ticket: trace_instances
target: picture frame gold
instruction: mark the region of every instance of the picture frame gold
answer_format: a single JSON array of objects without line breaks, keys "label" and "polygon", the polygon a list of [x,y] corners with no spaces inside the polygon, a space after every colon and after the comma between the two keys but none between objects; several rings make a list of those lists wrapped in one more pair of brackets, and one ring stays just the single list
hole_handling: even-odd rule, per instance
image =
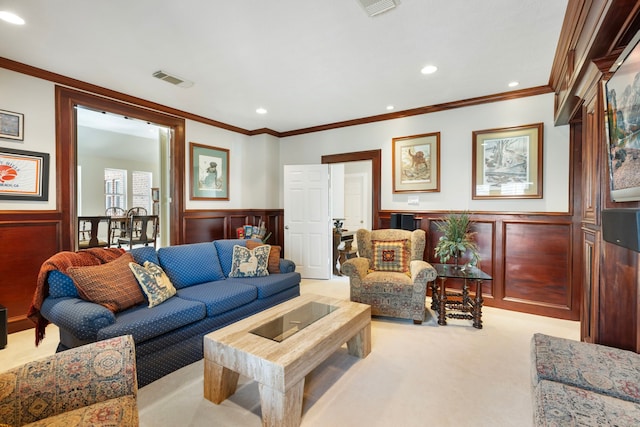
[{"label": "picture frame gold", "polygon": [[190,142],[190,168],[191,172],[190,195],[190,200],[229,200],[229,150],[227,149]]},{"label": "picture frame gold", "polygon": [[0,200],[43,201],[48,201],[49,181],[49,153],[44,153],[4,148],[0,148]]},{"label": "picture frame gold", "polygon": [[434,192],[440,192],[440,132],[392,138],[393,193]]},{"label": "picture frame gold", "polygon": [[485,199],[539,199],[543,197],[543,122],[526,125],[476,131],[472,132],[472,199],[476,200]]}]

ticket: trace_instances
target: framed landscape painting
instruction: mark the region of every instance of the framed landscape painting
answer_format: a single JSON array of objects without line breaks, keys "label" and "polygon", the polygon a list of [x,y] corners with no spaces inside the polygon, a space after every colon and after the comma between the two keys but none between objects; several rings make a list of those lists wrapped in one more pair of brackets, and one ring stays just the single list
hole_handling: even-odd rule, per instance
[{"label": "framed landscape painting", "polygon": [[192,142],[190,143],[191,159],[191,185],[190,200],[229,200],[229,149],[208,146]]},{"label": "framed landscape painting", "polygon": [[440,192],[440,132],[393,138],[393,193],[421,192]]},{"label": "framed landscape painting", "polygon": [[472,166],[472,199],[536,198],[542,198],[543,144],[543,123],[504,128],[477,131],[473,131]]},{"label": "framed landscape painting", "polygon": [[10,139],[22,141],[24,138],[23,134],[24,132],[24,115],[20,113],[10,112],[11,111],[0,110],[0,138]]}]

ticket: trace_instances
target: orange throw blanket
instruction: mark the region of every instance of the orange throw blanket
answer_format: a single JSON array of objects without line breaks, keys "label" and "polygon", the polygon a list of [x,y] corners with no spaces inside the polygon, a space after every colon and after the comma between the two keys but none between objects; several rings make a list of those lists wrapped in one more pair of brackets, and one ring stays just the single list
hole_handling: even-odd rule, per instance
[{"label": "orange throw blanket", "polygon": [[109,262],[121,256],[125,251],[120,248],[92,248],[75,252],[63,251],[52,256],[43,263],[38,274],[37,282],[31,305],[26,316],[35,323],[35,343],[37,347],[45,335],[45,328],[50,322],[39,313],[44,299],[49,295],[49,289],[47,278],[50,271],[56,270],[65,273],[69,267],[82,266],[94,266]]}]

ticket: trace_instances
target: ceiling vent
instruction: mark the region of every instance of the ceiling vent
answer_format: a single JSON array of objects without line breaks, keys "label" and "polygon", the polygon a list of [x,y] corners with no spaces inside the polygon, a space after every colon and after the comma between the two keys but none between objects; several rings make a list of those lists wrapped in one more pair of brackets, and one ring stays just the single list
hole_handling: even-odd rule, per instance
[{"label": "ceiling vent", "polygon": [[192,87],[194,83],[185,79],[161,70],[160,70],[153,73],[153,77],[154,77],[183,88],[187,88]]},{"label": "ceiling vent", "polygon": [[396,7],[398,2],[395,0],[359,0],[363,7],[370,17],[372,17],[387,11]]}]

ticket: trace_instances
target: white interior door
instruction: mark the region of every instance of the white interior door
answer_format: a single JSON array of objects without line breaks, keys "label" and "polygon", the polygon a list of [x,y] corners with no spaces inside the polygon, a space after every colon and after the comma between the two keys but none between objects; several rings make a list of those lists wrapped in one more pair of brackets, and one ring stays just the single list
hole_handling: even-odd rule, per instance
[{"label": "white interior door", "polygon": [[346,174],[344,178],[344,222],[343,227],[349,231],[356,231],[361,228],[370,229],[369,222],[367,216],[368,208],[369,192],[366,185],[366,175],[358,173],[356,174]]},{"label": "white interior door", "polygon": [[284,220],[285,258],[292,260],[296,263],[296,269],[303,278],[324,279],[329,279],[331,274],[330,246],[331,226],[331,218],[329,210],[329,169],[327,164],[319,165],[284,165]]}]

